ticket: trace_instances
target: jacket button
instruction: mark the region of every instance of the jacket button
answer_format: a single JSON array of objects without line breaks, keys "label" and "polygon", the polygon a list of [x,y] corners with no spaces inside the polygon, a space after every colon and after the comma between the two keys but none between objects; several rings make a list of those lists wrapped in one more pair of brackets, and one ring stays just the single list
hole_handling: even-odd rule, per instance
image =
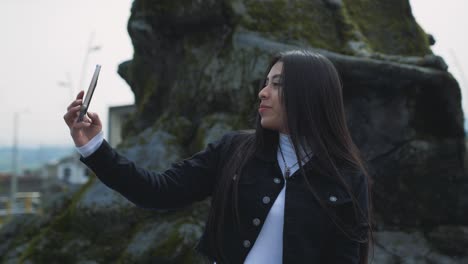
[{"label": "jacket button", "polygon": [[243,242],[243,246],[246,248],[249,248],[251,244],[252,243],[248,240],[244,240]]},{"label": "jacket button", "polygon": [[276,177],[273,179],[274,183],[278,184],[282,182],[281,181],[279,178]]},{"label": "jacket button", "polygon": [[253,225],[255,226],[259,226],[261,222],[259,218],[254,218],[252,221]]},{"label": "jacket button", "polygon": [[270,197],[266,196],[265,195],[262,199],[262,201],[264,204],[268,204],[270,201]]},{"label": "jacket button", "polygon": [[332,202],[336,202],[337,201],[337,197],[332,195],[332,196],[329,197],[329,200]]}]

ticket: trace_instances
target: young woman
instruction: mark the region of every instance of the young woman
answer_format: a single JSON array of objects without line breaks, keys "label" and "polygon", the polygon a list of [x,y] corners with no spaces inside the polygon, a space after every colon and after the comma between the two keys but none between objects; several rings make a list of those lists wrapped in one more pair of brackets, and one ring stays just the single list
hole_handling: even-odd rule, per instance
[{"label": "young woman", "polygon": [[220,263],[366,263],[371,235],[369,178],[359,151],[353,142],[346,124],[342,95],[342,87],[337,71],[331,62],[323,56],[309,51],[287,51],[274,57],[266,75],[265,82],[258,94],[259,105],[255,132],[232,132],[225,135],[219,140],[210,144],[202,151],[185,160],[175,163],[166,171],[158,173],[139,168],[112,149],[103,138],[101,121],[96,113],[89,113],[85,122],[76,122],[84,92],[79,93],[76,100],[71,103],[64,118],[70,129],[72,137],[82,156],[81,160],[92,169],[102,182],[139,206],[147,208],[179,208],[211,196],[212,203],[204,234],[196,248],[211,260]]}]

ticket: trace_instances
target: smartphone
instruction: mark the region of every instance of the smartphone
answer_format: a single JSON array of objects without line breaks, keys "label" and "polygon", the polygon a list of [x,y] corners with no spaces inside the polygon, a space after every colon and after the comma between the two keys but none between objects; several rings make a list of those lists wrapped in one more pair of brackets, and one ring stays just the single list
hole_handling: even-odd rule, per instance
[{"label": "smartphone", "polygon": [[96,87],[99,74],[100,73],[101,65],[97,64],[95,69],[90,85],[86,93],[86,95],[80,110],[80,112],[77,122],[82,122],[84,117],[86,114],[88,110],[94,91]]}]

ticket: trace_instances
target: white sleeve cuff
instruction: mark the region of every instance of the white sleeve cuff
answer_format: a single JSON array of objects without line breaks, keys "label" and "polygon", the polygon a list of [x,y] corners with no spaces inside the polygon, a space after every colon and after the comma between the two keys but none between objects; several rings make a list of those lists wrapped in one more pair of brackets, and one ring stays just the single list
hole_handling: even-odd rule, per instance
[{"label": "white sleeve cuff", "polygon": [[76,149],[79,153],[79,154],[85,158],[89,156],[95,152],[101,145],[104,139],[103,133],[101,130],[97,135],[92,138],[88,143],[80,147],[76,147]]}]

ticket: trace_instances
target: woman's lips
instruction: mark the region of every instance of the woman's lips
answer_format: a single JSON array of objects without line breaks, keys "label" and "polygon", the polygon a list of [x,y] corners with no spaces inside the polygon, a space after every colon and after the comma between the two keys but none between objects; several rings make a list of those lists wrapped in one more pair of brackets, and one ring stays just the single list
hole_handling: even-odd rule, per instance
[{"label": "woman's lips", "polygon": [[259,107],[258,112],[259,110],[259,113],[265,112],[267,110],[272,108],[268,107]]}]

